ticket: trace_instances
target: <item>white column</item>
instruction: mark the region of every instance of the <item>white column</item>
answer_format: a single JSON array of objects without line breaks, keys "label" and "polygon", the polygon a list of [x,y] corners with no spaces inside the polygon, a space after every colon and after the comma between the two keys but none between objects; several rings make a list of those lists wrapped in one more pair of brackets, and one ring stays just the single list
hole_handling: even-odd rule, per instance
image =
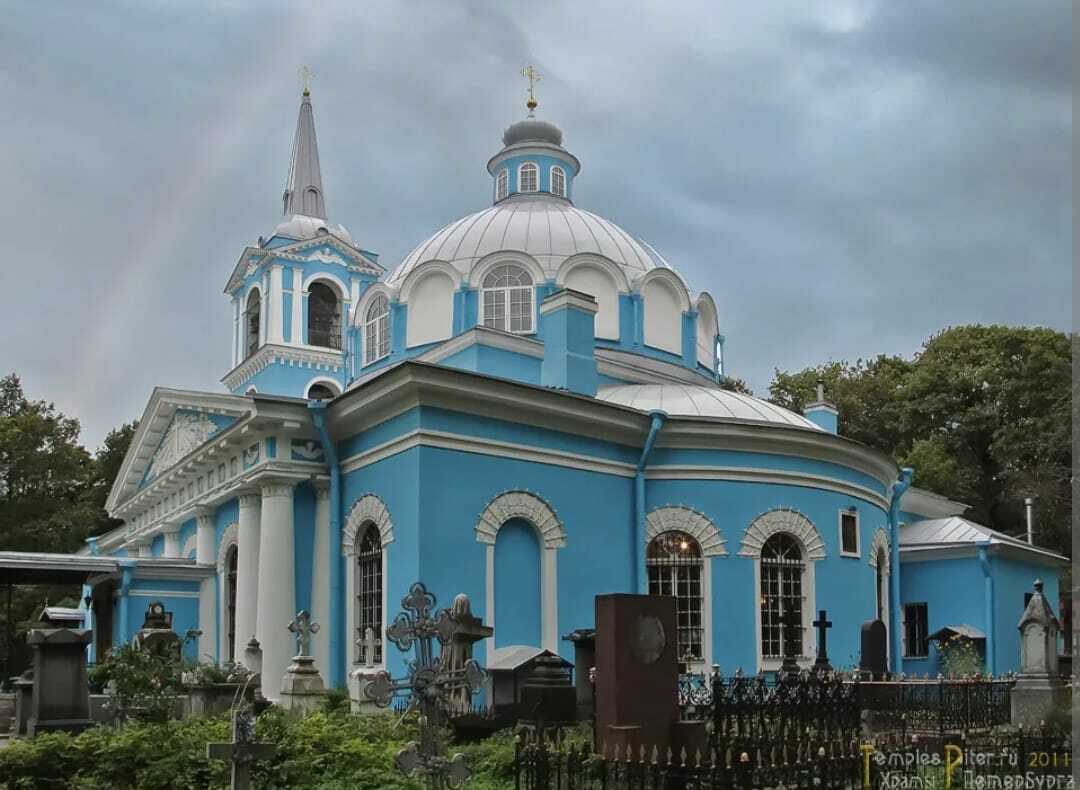
[{"label": "white column", "polygon": [[234,367],[240,362],[240,307],[238,297],[233,297],[232,301],[234,309],[234,317],[232,353],[232,364]]},{"label": "white column", "polygon": [[261,514],[261,498],[259,494],[246,493],[239,496],[239,506],[237,560],[237,580],[235,642],[236,655],[229,658],[242,659],[244,647],[257,632],[258,591],[261,532],[260,526]]},{"label": "white column", "polygon": [[270,268],[269,311],[269,317],[267,342],[279,344],[283,342],[283,265],[275,264]]},{"label": "white column", "polygon": [[293,274],[291,314],[291,343],[298,346],[304,342],[303,311],[303,294],[302,285],[303,281],[301,269],[297,266],[292,269]]},{"label": "white column", "polygon": [[287,627],[296,614],[295,605],[295,584],[293,503],[294,487],[292,483],[275,482],[263,484],[260,526],[261,534],[258,574],[259,603],[257,617],[256,634],[262,649],[262,690],[265,697],[275,700],[279,698],[284,674],[295,652],[293,639]]},{"label": "white column", "polygon": [[140,542],[139,547],[139,557],[152,557],[152,541],[147,539]]},{"label": "white column", "polygon": [[179,529],[171,529],[168,531],[164,532],[164,540],[163,557],[170,558],[178,558],[180,554]]},{"label": "white column", "polygon": [[[199,628],[201,632],[198,643],[198,657],[200,661],[212,661],[216,655],[214,647],[217,643],[216,589],[215,576],[211,575],[200,581],[199,598]],[[196,523],[196,563],[205,566],[216,566],[216,559],[214,551],[216,533],[213,509],[198,511]],[[227,661],[229,657],[224,657],[222,661]]]},{"label": "white column", "polygon": [[[311,602],[312,600],[312,618],[321,626],[313,641],[313,649],[316,660],[316,665],[325,675],[329,666],[330,605],[329,582],[330,520],[330,504],[328,484],[318,482],[315,486],[316,495],[314,540],[313,545]],[[348,656],[351,648],[348,635],[353,632],[347,625],[346,630],[345,647]]]}]

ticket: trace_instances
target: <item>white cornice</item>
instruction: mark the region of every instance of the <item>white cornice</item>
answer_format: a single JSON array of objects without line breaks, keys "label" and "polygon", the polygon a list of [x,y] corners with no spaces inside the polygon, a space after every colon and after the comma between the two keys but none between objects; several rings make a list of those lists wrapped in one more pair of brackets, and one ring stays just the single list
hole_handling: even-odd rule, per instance
[{"label": "white cornice", "polygon": [[669,382],[700,384],[704,381],[713,381],[713,379],[682,366],[634,353],[597,346],[595,352],[598,373],[632,383],[651,384]]},{"label": "white cornice", "polygon": [[342,367],[342,353],[338,351],[326,351],[310,346],[299,347],[274,344],[264,344],[257,351],[227,373],[222,379],[222,383],[230,390],[238,388],[268,366],[278,361],[289,362],[303,366],[340,371]]}]

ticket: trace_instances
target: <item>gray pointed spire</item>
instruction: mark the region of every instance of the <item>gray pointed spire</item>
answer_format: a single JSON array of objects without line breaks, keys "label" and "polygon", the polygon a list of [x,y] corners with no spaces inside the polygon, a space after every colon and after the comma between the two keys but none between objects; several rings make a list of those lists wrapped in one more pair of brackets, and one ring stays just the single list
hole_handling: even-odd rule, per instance
[{"label": "gray pointed spire", "polygon": [[304,90],[292,152],[286,189],[283,198],[284,215],[288,217],[298,214],[317,218],[326,219],[326,214],[317,144],[310,93]]}]

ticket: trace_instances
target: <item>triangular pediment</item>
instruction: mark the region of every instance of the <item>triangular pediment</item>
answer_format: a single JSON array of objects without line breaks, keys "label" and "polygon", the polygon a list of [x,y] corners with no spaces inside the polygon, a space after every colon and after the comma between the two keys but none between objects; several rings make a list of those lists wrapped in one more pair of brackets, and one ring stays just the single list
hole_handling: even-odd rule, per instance
[{"label": "triangular pediment", "polygon": [[151,457],[140,485],[144,486],[172,467],[179,460],[203,444],[237,420],[237,416],[220,414],[195,408],[176,408],[172,419],[165,431],[157,448]]},{"label": "triangular pediment", "polygon": [[287,264],[317,262],[341,266],[350,271],[379,278],[386,270],[363,252],[330,234],[309,239],[293,241],[282,246],[268,247],[247,247],[241,255],[224,289],[224,293],[231,293],[242,285],[245,280],[257,272],[261,266],[277,261]]}]

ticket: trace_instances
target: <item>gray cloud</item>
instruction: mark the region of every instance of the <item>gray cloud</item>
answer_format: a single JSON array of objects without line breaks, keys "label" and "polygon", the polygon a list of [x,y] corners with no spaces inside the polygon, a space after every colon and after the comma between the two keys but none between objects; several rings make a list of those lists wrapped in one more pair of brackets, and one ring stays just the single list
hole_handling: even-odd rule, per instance
[{"label": "gray cloud", "polygon": [[561,124],[568,145],[584,162],[575,199],[654,244],[696,286],[716,295],[731,370],[764,394],[774,366],[792,368],[831,359],[915,351],[925,336],[950,324],[974,321],[1068,326],[1071,237],[1071,8],[1067,2],[851,2],[822,4],[431,3],[387,4],[19,4],[0,21],[0,95],[8,120],[0,129],[0,213],[8,226],[0,283],[5,332],[0,368],[19,371],[29,392],[83,419],[86,443],[94,446],[111,426],[138,416],[154,384],[215,390],[228,365],[231,315],[221,289],[241,249],[276,224],[297,105],[296,66],[309,62],[318,74],[313,90],[329,212],[390,268],[434,229],[486,204],[491,189],[484,167],[504,127],[522,115],[521,64],[534,61],[543,74],[540,114]]}]

